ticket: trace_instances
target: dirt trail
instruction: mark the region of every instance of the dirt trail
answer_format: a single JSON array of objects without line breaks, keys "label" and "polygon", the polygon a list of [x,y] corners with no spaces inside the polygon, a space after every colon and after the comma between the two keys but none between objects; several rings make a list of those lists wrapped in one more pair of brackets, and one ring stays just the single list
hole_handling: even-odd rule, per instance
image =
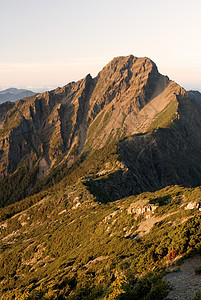
[{"label": "dirt trail", "polygon": [[197,256],[187,259],[180,268],[180,270],[181,271],[168,273],[165,277],[166,280],[169,281],[172,287],[172,291],[169,292],[168,298],[175,300],[189,300],[193,298],[195,296],[196,292],[200,291],[201,293],[201,275],[195,275],[195,268],[200,266],[201,264],[201,256]]}]

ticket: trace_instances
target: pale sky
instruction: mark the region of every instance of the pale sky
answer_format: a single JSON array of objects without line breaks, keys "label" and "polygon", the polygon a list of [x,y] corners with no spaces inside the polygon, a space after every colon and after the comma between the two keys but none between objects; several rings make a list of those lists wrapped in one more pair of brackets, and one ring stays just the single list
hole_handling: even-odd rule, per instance
[{"label": "pale sky", "polygon": [[167,1],[157,0],[100,0],[4,0],[0,0],[0,89],[11,87],[35,89],[49,89],[64,85],[71,81],[79,80],[89,73],[94,76],[115,56],[127,55],[132,54],[138,57],[146,56],[152,59],[157,65],[160,72],[181,85],[186,89],[197,89],[201,91],[201,0],[171,0]]}]

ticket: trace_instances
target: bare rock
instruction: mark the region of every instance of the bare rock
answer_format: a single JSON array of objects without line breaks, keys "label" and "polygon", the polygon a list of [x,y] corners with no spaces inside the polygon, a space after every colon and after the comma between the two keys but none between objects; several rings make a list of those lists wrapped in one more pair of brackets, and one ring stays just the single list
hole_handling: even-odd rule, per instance
[{"label": "bare rock", "polygon": [[201,202],[192,202],[188,203],[188,204],[185,208],[186,210],[190,209],[190,210],[194,209],[201,210]]}]

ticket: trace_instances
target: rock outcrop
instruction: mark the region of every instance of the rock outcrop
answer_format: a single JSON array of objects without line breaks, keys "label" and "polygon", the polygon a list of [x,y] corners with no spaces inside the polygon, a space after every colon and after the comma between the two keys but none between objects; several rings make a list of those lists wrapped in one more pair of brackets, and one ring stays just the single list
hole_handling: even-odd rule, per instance
[{"label": "rock outcrop", "polygon": [[155,205],[154,205],[147,202],[147,200],[140,200],[136,202],[131,204],[128,209],[128,214],[134,214],[138,216],[141,215],[147,215],[154,214],[155,209],[159,206]]},{"label": "rock outcrop", "polygon": [[189,202],[185,208],[186,210],[191,209],[189,210],[193,209],[200,210],[201,212],[201,202],[190,202],[190,204]]}]

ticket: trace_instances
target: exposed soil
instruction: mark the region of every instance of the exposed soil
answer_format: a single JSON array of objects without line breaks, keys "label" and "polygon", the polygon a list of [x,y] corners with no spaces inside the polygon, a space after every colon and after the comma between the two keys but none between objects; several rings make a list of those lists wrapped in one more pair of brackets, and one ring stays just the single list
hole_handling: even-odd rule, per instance
[{"label": "exposed soil", "polygon": [[200,291],[201,293],[201,275],[195,275],[195,268],[200,266],[201,264],[201,256],[197,256],[185,260],[185,261],[180,268],[180,270],[181,271],[168,273],[165,277],[166,280],[169,281],[172,287],[172,292],[171,290],[168,296],[169,299],[180,300],[189,300],[193,298],[198,291]]},{"label": "exposed soil", "polygon": [[146,234],[150,232],[151,228],[155,225],[154,224],[163,220],[169,216],[174,214],[178,212],[176,211],[174,212],[169,214],[163,215],[165,216],[157,217],[153,216],[149,218],[142,221],[139,226],[136,232],[138,233],[138,237],[141,237]]}]

